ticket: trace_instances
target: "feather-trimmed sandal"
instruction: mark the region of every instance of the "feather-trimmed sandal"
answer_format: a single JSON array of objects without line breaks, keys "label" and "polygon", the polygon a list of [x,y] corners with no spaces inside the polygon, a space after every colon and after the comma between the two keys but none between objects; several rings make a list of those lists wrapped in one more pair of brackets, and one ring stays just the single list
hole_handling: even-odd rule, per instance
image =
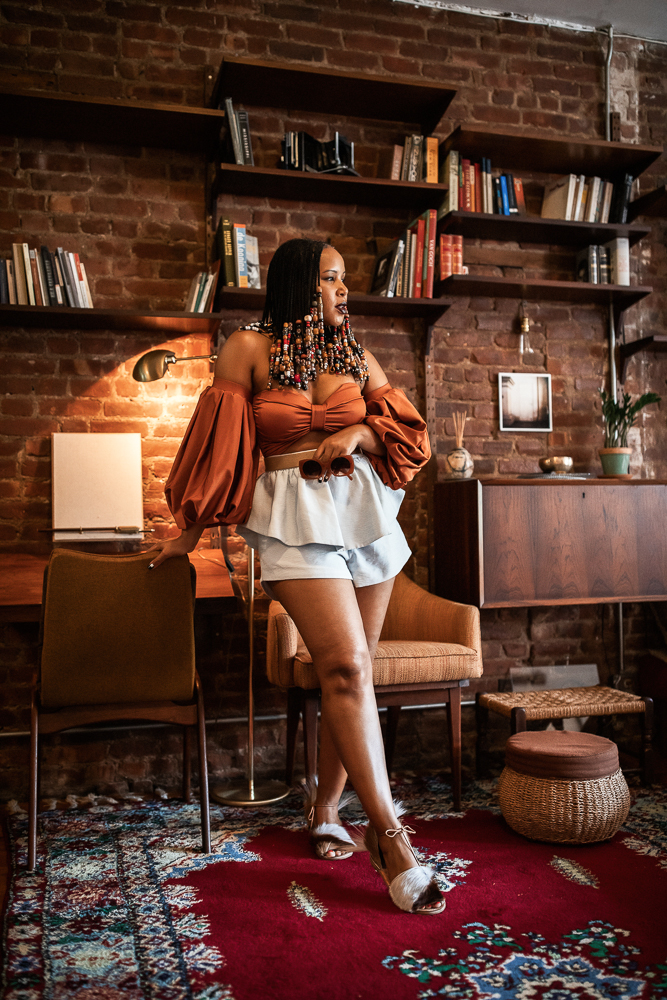
[{"label": "feather-trimmed sandal", "polygon": [[[310,841],[314,852],[317,857],[324,860],[342,860],[349,857],[356,852],[365,852],[367,849],[361,837],[352,835],[340,824],[328,823],[315,824],[315,801],[318,789],[317,777],[313,777],[304,783],[304,811],[310,834]],[[341,797],[338,807],[342,808],[354,797],[353,793],[347,793]],[[328,855],[331,851],[339,851],[343,853]]]},{"label": "feather-trimmed sandal", "polygon": [[[365,844],[369,852],[372,864],[388,886],[390,897],[397,907],[406,912],[430,915],[436,915],[442,913],[446,907],[446,901],[437,883],[432,869],[422,865],[408,869],[390,880],[376,832],[369,824],[365,836]],[[417,859],[408,836],[416,832],[410,827],[401,824],[396,828],[385,830],[386,835],[390,837],[402,836],[413,855]],[[397,819],[406,811],[400,803],[395,803]],[[432,907],[433,902],[439,904]]]}]

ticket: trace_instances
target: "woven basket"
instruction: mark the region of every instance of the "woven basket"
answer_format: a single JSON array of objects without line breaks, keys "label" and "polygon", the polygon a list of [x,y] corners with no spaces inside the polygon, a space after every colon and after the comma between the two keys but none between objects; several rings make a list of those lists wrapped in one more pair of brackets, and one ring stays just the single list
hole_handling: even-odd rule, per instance
[{"label": "woven basket", "polygon": [[509,826],[517,832],[531,839],[560,843],[589,843],[609,839],[616,833],[627,817],[630,806],[630,793],[621,769],[608,776],[584,781],[532,777],[505,767],[500,776],[498,790],[501,811]]}]

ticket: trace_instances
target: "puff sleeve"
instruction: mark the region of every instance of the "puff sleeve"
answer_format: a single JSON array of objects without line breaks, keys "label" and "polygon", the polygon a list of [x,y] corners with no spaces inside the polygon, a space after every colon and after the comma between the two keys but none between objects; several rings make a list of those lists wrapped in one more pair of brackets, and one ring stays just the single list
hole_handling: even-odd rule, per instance
[{"label": "puff sleeve", "polygon": [[216,377],[201,395],[175,459],[165,487],[166,500],[178,526],[183,530],[194,524],[243,524],[250,515],[259,459],[250,391],[239,384]]},{"label": "puff sleeve", "polygon": [[431,455],[426,423],[401,390],[392,387],[386,383],[364,396],[367,414],[364,421],[380,438],[386,448],[386,455],[378,456],[367,453],[367,457],[384,483],[392,489],[403,488],[426,463]]}]

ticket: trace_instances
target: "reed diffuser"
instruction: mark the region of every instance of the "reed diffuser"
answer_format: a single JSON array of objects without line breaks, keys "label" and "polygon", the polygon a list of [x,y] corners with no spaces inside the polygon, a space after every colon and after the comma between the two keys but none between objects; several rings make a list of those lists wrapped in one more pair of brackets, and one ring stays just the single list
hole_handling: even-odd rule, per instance
[{"label": "reed diffuser", "polygon": [[445,470],[445,477],[449,479],[466,479],[472,476],[474,465],[471,455],[463,446],[464,431],[467,418],[466,411],[454,411],[453,418],[456,444],[456,448],[447,455],[444,462]]}]

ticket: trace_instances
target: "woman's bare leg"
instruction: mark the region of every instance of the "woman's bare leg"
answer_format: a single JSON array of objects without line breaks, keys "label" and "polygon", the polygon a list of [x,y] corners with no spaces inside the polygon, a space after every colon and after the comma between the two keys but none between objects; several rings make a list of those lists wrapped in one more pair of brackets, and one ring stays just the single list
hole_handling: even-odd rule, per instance
[{"label": "woman's bare leg", "polygon": [[[315,823],[340,823],[337,804],[342,794],[348,775],[341,761],[332,735],[329,728],[327,711],[323,710],[321,718],[318,766],[318,788],[315,806]],[[356,589],[355,594],[361,615],[370,659],[372,664],[393,585],[393,579],[380,585]],[[344,854],[344,850],[332,850],[326,853],[328,857]]]},{"label": "woman's bare leg", "polygon": [[[325,738],[325,780],[334,782],[330,787],[321,786],[333,797],[342,791],[341,776],[347,772],[371,824],[378,834],[390,879],[417,863],[401,837],[387,838],[384,832],[399,825],[393,806],[372,679],[372,663],[367,632],[375,651],[393,581],[355,591],[351,581],[318,579],[270,582],[275,595],[293,619],[312,657],[322,689],[322,715],[328,734]],[[326,745],[329,737],[344,771],[339,770]]]}]

